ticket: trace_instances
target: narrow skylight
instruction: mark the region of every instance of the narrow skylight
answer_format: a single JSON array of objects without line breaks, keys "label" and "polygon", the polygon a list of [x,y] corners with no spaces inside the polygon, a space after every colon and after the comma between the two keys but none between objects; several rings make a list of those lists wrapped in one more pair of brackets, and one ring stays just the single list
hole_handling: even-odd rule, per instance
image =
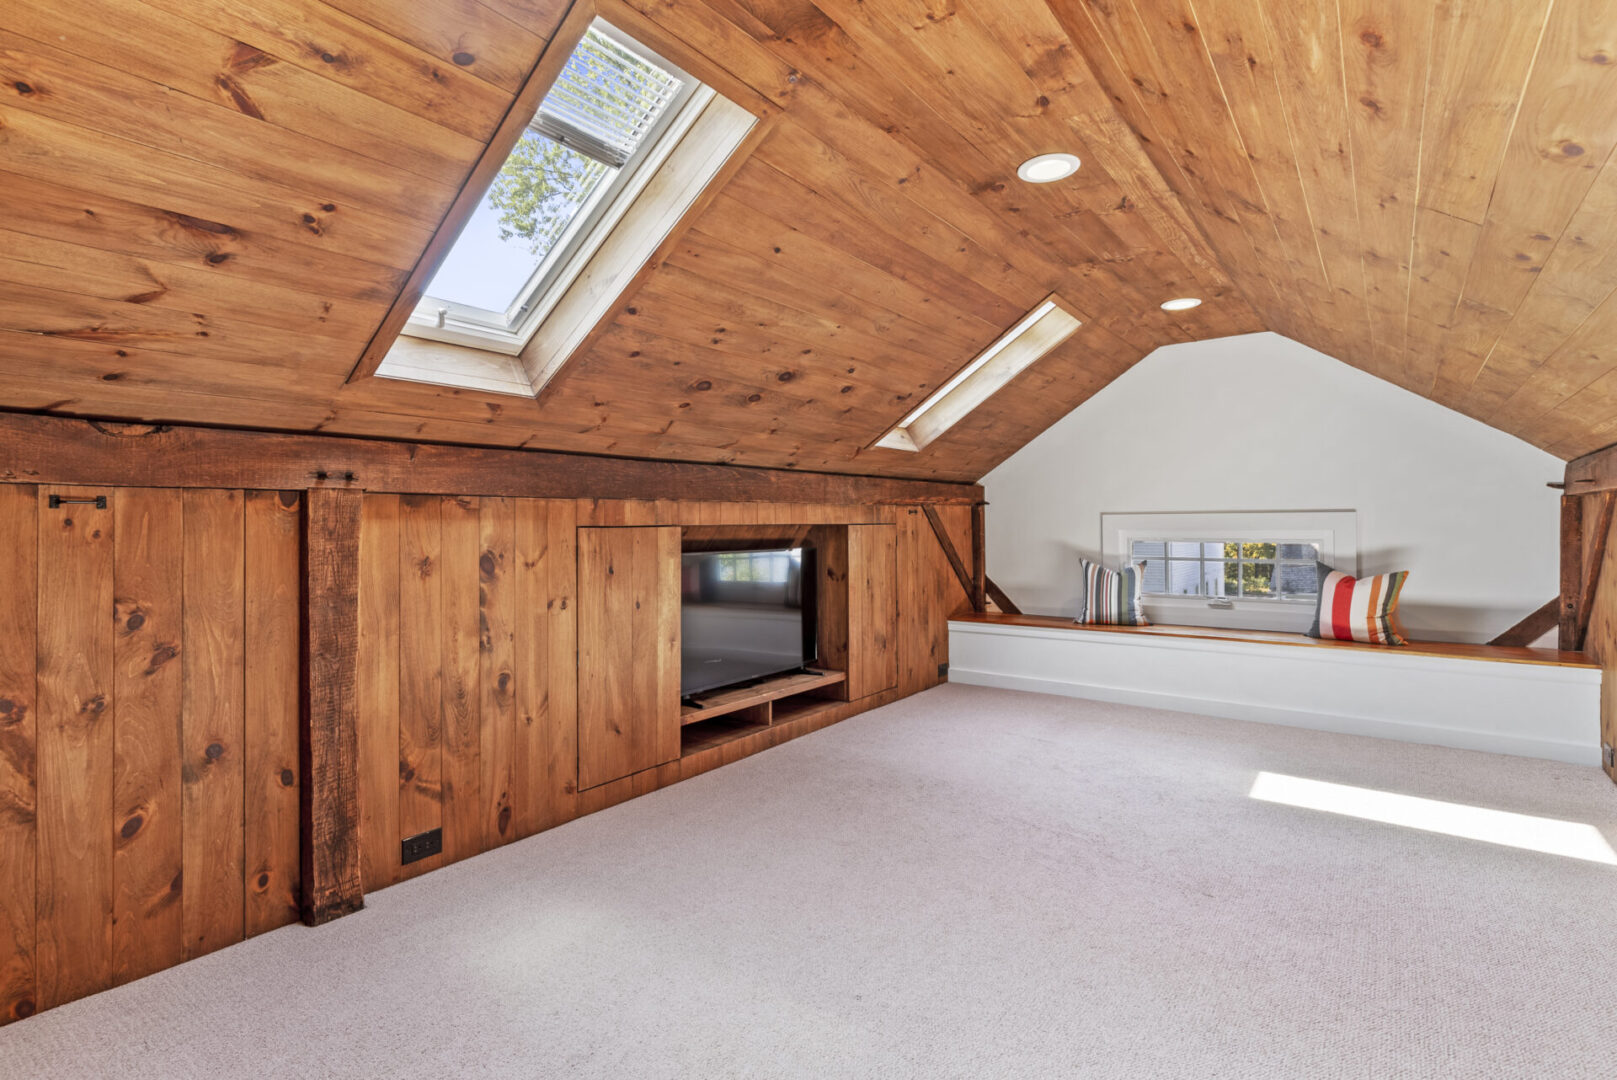
[{"label": "narrow skylight", "polygon": [[918,451],[943,434],[1038,359],[1070,337],[1082,323],[1059,304],[1053,296],[1041,303],[951,378],[874,444],[889,449]]}]

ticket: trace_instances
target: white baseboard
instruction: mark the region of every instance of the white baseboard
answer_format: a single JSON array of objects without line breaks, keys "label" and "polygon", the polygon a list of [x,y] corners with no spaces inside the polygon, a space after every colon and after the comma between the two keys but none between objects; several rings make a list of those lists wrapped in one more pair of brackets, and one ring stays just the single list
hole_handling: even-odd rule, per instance
[{"label": "white baseboard", "polygon": [[1403,741],[1548,759],[1583,765],[1599,766],[1599,671],[1469,661],[1427,662],[1393,654],[1338,666],[1314,651],[1261,646],[1203,648],[1177,641],[1165,651],[1088,632],[1007,633],[981,624],[951,624],[950,682],[1019,690]]}]

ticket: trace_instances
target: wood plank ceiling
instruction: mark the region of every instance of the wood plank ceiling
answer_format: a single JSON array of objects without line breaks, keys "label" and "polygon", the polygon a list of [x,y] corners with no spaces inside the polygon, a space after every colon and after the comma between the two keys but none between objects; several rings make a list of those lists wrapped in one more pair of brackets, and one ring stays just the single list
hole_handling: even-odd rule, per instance
[{"label": "wood plank ceiling", "polygon": [[[1270,328],[1570,458],[1617,440],[1617,0],[600,0],[604,14],[651,23],[772,104],[767,136],[542,402],[349,375],[569,4],[562,0],[8,0],[0,27],[0,407],[121,418],[234,425],[973,481],[1160,344]],[[1053,290],[1085,316],[1081,331],[919,455],[867,447],[921,398]],[[1084,158],[1075,179],[1043,187],[1015,180],[1019,161],[1055,149]],[[1186,293],[1208,302],[1169,316],[1157,304]]]}]

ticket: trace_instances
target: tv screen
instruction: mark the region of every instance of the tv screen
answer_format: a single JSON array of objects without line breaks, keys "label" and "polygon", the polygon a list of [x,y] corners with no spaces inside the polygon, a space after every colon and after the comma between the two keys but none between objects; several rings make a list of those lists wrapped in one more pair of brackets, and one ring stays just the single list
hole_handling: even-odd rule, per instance
[{"label": "tv screen", "polygon": [[681,608],[682,674],[681,693],[687,696],[792,670],[811,664],[816,658],[812,548],[687,553],[682,556],[682,604]]}]

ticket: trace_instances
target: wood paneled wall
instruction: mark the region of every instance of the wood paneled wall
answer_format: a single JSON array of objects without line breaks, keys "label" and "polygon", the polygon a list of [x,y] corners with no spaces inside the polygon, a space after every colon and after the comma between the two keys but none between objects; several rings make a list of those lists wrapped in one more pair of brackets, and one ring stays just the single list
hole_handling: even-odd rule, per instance
[{"label": "wood paneled wall", "polygon": [[[364,497],[360,548],[359,733],[362,877],[367,892],[569,820],[575,815],[577,752],[574,596],[576,511],[574,501],[372,494]],[[401,867],[401,840],[435,828],[443,828],[443,853]]]},{"label": "wood paneled wall", "polygon": [[299,494],[277,492],[0,485],[0,977],[0,1020],[14,1019],[136,978],[296,920],[298,892],[298,697]]}]

